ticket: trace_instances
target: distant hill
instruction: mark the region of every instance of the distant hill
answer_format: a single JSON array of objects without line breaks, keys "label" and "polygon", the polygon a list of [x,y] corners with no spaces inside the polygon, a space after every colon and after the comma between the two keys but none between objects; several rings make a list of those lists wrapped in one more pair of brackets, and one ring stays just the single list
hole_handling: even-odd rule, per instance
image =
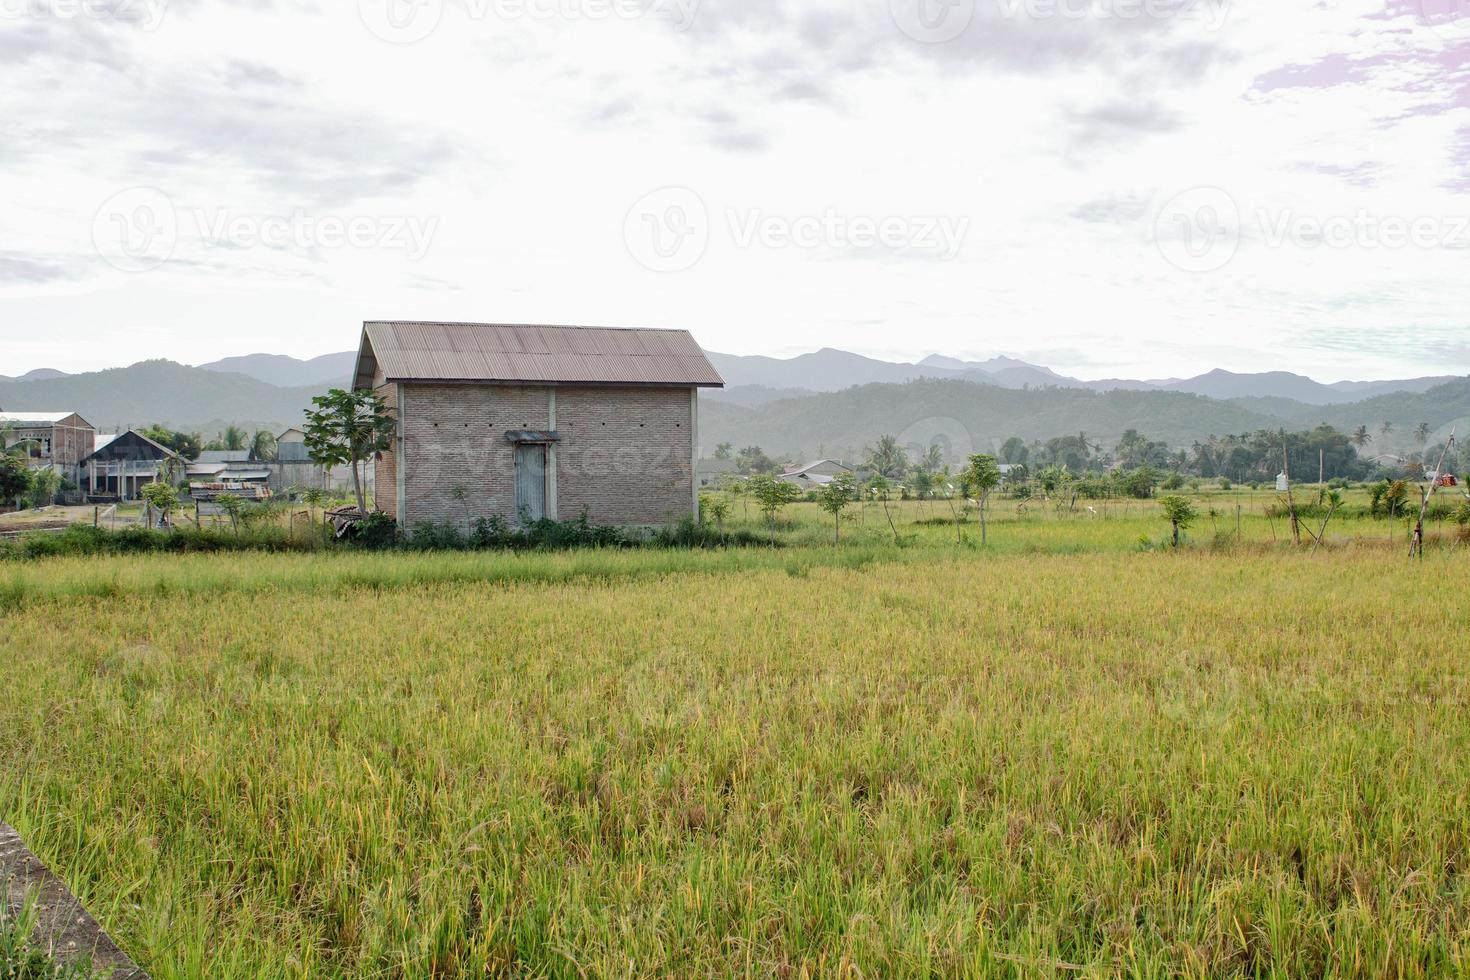
[{"label": "distant hill", "polygon": [[0,382],[0,407],[14,411],[75,411],[102,430],[157,422],[177,428],[209,432],[220,424],[230,422],[263,429],[281,430],[300,423],[302,412],[309,404],[311,396],[325,390],[326,385],[284,388],[241,375],[219,373],[163,360],[154,360],[105,371],[37,380]]},{"label": "distant hill", "polygon": [[1083,380],[1059,374],[1051,369],[1004,356],[974,362],[936,354],[914,364],[889,362],[826,347],[816,352],[785,359],[710,353],[711,360],[731,387],[792,391],[835,392],[852,386],[876,383],[902,383],[923,378],[968,380],[1010,388],[1062,387],[1098,391],[1169,391],[1201,395],[1222,400],[1247,397],[1287,398],[1311,405],[1344,404],[1395,391],[1422,392],[1454,379],[1448,376],[1397,380],[1325,384],[1288,372],[1245,374],[1216,370],[1194,378],[1151,381],[1123,379]]},{"label": "distant hill", "polygon": [[[1181,391],[1095,391],[1071,388],[1017,390],[957,379],[924,379],[904,384],[876,384],[747,406],[704,397],[701,402],[700,439],[706,450],[722,442],[760,446],[774,455],[797,457],[828,455],[856,458],[882,434],[893,434],[912,450],[921,451],[937,440],[953,454],[996,451],[1007,437],[1018,436],[1029,442],[1080,431],[1110,449],[1129,427],[1180,448],[1213,435],[1240,434],[1263,429],[1306,428],[1327,422],[1346,432],[1365,424],[1375,434],[1374,451],[1408,448],[1414,426],[1427,420],[1440,440],[1446,427],[1461,420],[1461,433],[1470,432],[1470,379],[1461,379],[1423,393],[1393,393],[1353,405],[1319,406],[1283,399],[1220,400]],[[1377,434],[1382,421],[1393,421],[1395,431],[1389,438]]]},{"label": "distant hill", "polygon": [[201,369],[214,372],[240,374],[280,387],[301,387],[305,386],[344,387],[351,383],[357,352],[340,352],[305,360],[284,355],[268,354],[255,354],[232,357],[200,365]]},{"label": "distant hill", "polygon": [[48,380],[67,376],[64,372],[47,368],[35,369],[17,377],[0,376],[0,382],[11,381],[23,381]]},{"label": "distant hill", "polygon": [[[893,434],[922,449],[936,437],[962,451],[987,451],[1014,434],[1029,441],[1082,431],[1110,449],[1127,427],[1180,448],[1210,435],[1238,434],[1261,428],[1304,428],[1327,422],[1346,432],[1365,425],[1374,439],[1366,451],[1403,453],[1417,448],[1412,432],[1422,421],[1431,424],[1431,442],[1442,440],[1458,420],[1462,437],[1470,433],[1470,380],[1363,383],[1359,388],[1373,397],[1288,374],[1242,375],[1214,372],[1191,381],[1133,382],[1139,389],[1079,387],[1051,371],[1006,358],[969,362],[933,357],[924,365],[893,364],[841,351],[827,350],[787,360],[712,355],[731,387],[701,394],[700,442],[709,449],[721,442],[761,446],[773,454],[797,456],[854,455],[880,435]],[[0,408],[16,411],[77,411],[104,430],[156,422],[210,436],[229,423],[274,431],[298,424],[312,396],[348,381],[352,355],[340,354],[305,361],[262,354],[195,368],[160,359],[104,371],[73,375],[50,372],[28,380],[0,380]],[[331,377],[304,384],[278,385],[248,374],[221,371],[226,362],[287,379],[331,372]],[[1326,402],[1324,391],[1358,402]],[[874,376],[891,379],[848,384],[848,379]],[[1411,389],[1377,393],[1382,386],[1399,384]],[[1183,390],[1197,382],[1206,394]],[[1384,420],[1393,424],[1390,435],[1381,432]]]}]

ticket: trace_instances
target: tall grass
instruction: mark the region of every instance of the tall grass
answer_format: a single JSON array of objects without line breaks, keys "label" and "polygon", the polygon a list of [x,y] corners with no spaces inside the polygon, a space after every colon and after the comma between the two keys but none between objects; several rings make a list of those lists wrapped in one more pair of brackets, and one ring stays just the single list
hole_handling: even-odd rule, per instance
[{"label": "tall grass", "polygon": [[6,569],[5,696],[0,698],[0,809],[153,976],[834,975],[1446,976],[1470,971],[1470,747],[1458,552],[1414,564],[1369,547],[1309,555],[1108,550],[1073,556],[859,545],[847,548],[516,555],[185,556],[118,559],[114,568],[71,559]]}]

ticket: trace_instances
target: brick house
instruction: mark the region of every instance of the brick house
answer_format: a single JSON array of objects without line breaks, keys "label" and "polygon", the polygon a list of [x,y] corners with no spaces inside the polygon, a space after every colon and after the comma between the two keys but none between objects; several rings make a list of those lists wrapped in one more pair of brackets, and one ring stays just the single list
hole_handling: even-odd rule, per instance
[{"label": "brick house", "polygon": [[0,431],[4,436],[4,450],[19,445],[36,464],[54,467],[70,479],[77,480],[81,461],[93,452],[96,435],[95,428],[78,414],[71,412],[37,413],[31,412],[0,412]]},{"label": "brick house", "polygon": [[698,388],[724,384],[688,331],[381,321],[365,323],[353,386],[377,392],[397,415],[398,429],[392,450],[382,453],[375,463],[376,506],[406,527],[423,522],[465,524],[498,515],[513,523],[586,516],[595,525],[656,527],[697,514]]}]

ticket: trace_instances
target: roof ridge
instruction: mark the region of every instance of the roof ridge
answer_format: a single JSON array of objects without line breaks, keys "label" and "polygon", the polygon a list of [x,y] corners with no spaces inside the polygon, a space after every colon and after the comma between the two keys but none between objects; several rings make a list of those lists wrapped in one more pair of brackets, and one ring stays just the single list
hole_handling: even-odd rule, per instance
[{"label": "roof ridge", "polygon": [[692,333],[688,328],[648,327],[624,327],[584,324],[580,325],[541,323],[519,323],[484,321],[408,320],[377,319],[363,321],[364,326],[377,324],[386,325],[441,326],[577,330],[597,330],[631,332],[651,332]]}]

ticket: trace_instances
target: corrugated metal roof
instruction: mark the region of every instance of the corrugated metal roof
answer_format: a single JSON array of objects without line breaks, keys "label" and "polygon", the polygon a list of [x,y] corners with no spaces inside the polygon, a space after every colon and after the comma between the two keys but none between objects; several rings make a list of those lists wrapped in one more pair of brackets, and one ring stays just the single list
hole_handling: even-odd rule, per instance
[{"label": "corrugated metal roof", "polygon": [[525,383],[589,383],[721,387],[725,384],[689,331],[590,327],[373,321],[364,324],[364,340],[358,360],[356,383],[359,388],[371,384],[375,366],[380,367],[386,380],[461,381]]}]

